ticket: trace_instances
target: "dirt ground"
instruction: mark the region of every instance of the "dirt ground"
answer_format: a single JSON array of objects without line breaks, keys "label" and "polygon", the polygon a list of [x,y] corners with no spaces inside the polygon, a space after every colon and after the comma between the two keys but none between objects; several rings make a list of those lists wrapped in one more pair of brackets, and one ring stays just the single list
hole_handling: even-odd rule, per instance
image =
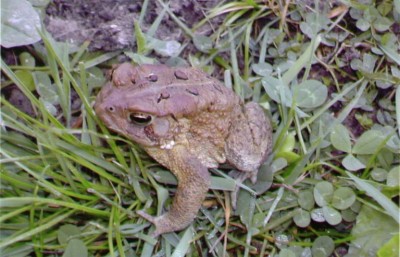
[{"label": "dirt ground", "polygon": [[[134,22],[138,20],[143,7],[147,10],[140,28],[145,32],[148,30],[161,12],[163,8],[158,1],[150,1],[147,7],[143,6],[143,1],[121,0],[55,0],[47,7],[47,15],[45,22],[47,29],[57,41],[65,41],[80,45],[86,40],[90,40],[89,50],[95,50],[112,51],[122,49],[130,49],[134,48]],[[170,0],[169,6],[173,13],[185,24],[190,28],[204,18],[204,14],[210,9],[220,2],[216,0],[205,0],[201,1],[185,0]],[[168,13],[163,19],[160,26],[156,32],[155,37],[161,40],[175,40],[182,43],[187,37]],[[221,18],[216,18],[199,29],[196,33],[206,35],[210,33],[213,26],[217,26],[221,22]]]}]

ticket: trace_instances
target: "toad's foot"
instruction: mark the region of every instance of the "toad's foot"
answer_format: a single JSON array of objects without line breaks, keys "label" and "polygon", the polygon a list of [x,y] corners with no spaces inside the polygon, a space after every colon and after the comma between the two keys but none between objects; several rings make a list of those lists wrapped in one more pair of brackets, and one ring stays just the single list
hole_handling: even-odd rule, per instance
[{"label": "toad's foot", "polygon": [[171,215],[166,214],[161,216],[155,217],[150,215],[146,213],[142,210],[136,212],[139,215],[150,222],[153,223],[156,229],[151,234],[152,237],[157,237],[161,234],[171,232],[185,228],[188,224],[178,223],[170,217]]},{"label": "toad's foot", "polygon": [[246,172],[235,170],[232,171],[228,174],[233,178],[234,178],[236,182],[236,186],[234,190],[235,191],[232,191],[230,195],[231,199],[231,204],[233,209],[236,209],[237,205],[237,199],[240,188],[240,186],[239,185],[243,183],[246,179],[250,178],[252,184],[255,184],[257,180],[257,171],[251,172]]}]

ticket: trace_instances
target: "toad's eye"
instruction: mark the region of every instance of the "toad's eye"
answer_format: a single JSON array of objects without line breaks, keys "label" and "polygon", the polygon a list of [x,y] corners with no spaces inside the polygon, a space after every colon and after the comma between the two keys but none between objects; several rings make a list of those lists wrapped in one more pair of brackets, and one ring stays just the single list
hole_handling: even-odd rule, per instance
[{"label": "toad's eye", "polygon": [[146,126],[152,123],[152,122],[154,118],[153,116],[148,114],[142,113],[130,113],[128,116],[128,120],[136,125],[141,126]]}]

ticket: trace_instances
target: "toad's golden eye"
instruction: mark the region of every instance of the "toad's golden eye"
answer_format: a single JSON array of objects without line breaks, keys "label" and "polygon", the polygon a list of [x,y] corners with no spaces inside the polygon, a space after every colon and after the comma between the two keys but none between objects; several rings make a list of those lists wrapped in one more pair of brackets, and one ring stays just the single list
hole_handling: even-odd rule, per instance
[{"label": "toad's golden eye", "polygon": [[151,124],[154,118],[152,115],[143,113],[129,113],[128,118],[129,121],[136,125],[141,126],[146,126]]}]

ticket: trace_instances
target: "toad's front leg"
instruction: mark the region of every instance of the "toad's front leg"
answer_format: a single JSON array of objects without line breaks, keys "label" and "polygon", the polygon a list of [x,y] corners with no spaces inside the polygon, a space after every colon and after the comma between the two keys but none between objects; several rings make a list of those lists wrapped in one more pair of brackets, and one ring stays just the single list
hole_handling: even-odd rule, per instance
[{"label": "toad's front leg", "polygon": [[155,225],[156,229],[152,235],[155,237],[161,234],[184,229],[186,227],[194,220],[204,200],[210,184],[210,176],[208,170],[196,157],[188,156],[188,152],[181,152],[177,155],[174,155],[172,159],[168,161],[168,166],[178,179],[178,186],[170,211],[158,217],[154,217],[142,211],[137,212],[139,215],[148,220]]}]

